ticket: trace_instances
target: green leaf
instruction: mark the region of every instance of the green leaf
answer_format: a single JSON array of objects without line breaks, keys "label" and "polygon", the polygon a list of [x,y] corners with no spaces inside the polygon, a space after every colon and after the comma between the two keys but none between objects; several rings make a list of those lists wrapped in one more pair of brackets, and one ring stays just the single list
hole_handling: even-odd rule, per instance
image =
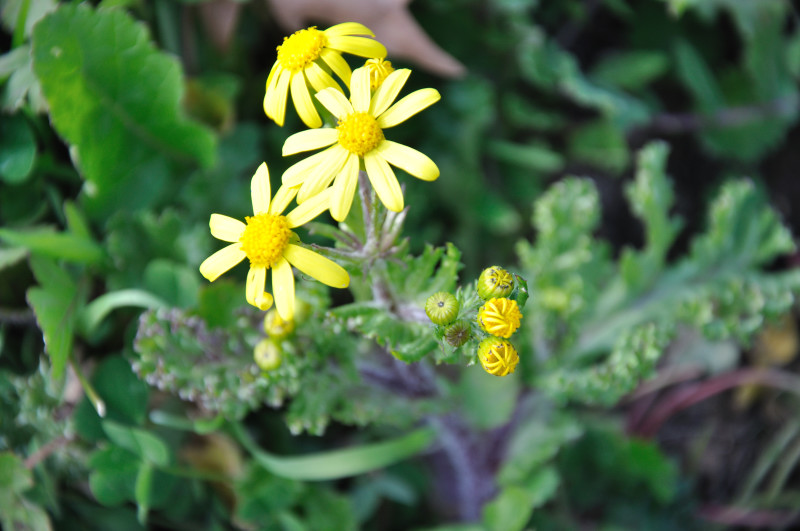
[{"label": "green leaf", "polygon": [[151,463],[143,460],[140,464],[136,479],[134,493],[135,500],[137,504],[137,519],[142,526],[146,524],[147,515],[152,504],[151,498],[153,491],[153,481],[154,469]]},{"label": "green leaf", "polygon": [[31,472],[25,465],[21,458],[10,452],[1,452],[0,457],[0,526],[9,531],[51,531],[52,529],[47,513],[43,508],[24,497],[23,493],[33,487],[33,480]]},{"label": "green leaf", "polygon": [[128,307],[133,307],[153,309],[167,307],[167,303],[150,293],[140,290],[130,289],[106,293],[91,302],[81,311],[78,322],[80,331],[84,335],[91,335],[107,315],[117,308]]},{"label": "green leaf", "polygon": [[166,301],[169,305],[184,308],[193,307],[197,305],[200,286],[199,274],[196,269],[164,259],[156,259],[149,263],[144,273],[144,282],[147,289]]},{"label": "green leaf", "polygon": [[4,117],[0,124],[0,179],[9,184],[18,184],[24,182],[30,174],[36,157],[36,142],[32,131],[25,118],[21,114]]},{"label": "green leaf", "polygon": [[33,481],[31,471],[25,466],[21,458],[10,452],[2,452],[0,455],[0,492],[11,493],[21,493],[29,489],[33,486]]},{"label": "green leaf", "polygon": [[593,68],[590,77],[600,83],[625,89],[632,90],[640,89],[666,73],[669,67],[669,58],[661,52],[643,51],[629,51],[606,56],[601,59]]},{"label": "green leaf", "polygon": [[68,232],[58,232],[50,227],[35,227],[22,230],[14,230],[0,227],[0,238],[12,245],[28,248],[31,253],[72,262],[94,264],[102,261],[105,256],[103,249],[91,239]]},{"label": "green leaf", "polygon": [[0,248],[0,270],[10,267],[24,259],[28,254],[28,250],[23,247],[14,247],[10,248]]},{"label": "green leaf", "polygon": [[33,256],[30,261],[33,272],[41,287],[28,288],[27,299],[34,311],[38,325],[44,334],[45,348],[51,359],[53,378],[59,379],[63,376],[67,360],[72,350],[74,329],[78,313],[84,305],[85,296],[67,272],[48,259]]},{"label": "green leaf", "polygon": [[576,129],[569,138],[569,148],[570,156],[582,162],[587,163],[608,171],[613,174],[618,174],[625,170],[629,163],[630,157],[626,140],[622,130],[607,120],[598,120],[584,125]]},{"label": "green leaf", "polygon": [[555,493],[560,481],[558,474],[553,467],[546,467],[540,471],[523,486],[513,486],[504,488],[497,497],[486,505],[484,509],[484,522],[489,531],[520,531],[524,528],[535,508],[539,507],[551,498]]},{"label": "green leaf", "polygon": [[109,446],[92,454],[89,460],[91,471],[89,477],[89,486],[93,494],[100,503],[109,506],[115,506],[134,498],[134,488],[140,461],[135,454],[123,448],[116,446]]},{"label": "green leaf", "polygon": [[704,112],[711,112],[725,106],[725,100],[718,83],[711,70],[695,48],[687,40],[678,40],[674,46],[674,52],[678,76],[694,97],[700,109]]},{"label": "green leaf", "polygon": [[214,137],[204,128],[184,118],[178,107],[182,90],[180,66],[176,59],[158,51],[149,39],[146,28],[122,10],[95,10],[85,5],[61,5],[58,10],[44,18],[34,29],[33,38],[34,69],[49,104],[53,126],[75,149],[78,165],[87,181],[86,206],[91,216],[102,219],[118,210],[131,210],[151,205],[165,195],[174,172],[185,172],[187,164],[198,163],[207,167],[212,165],[216,154]]},{"label": "green leaf", "polygon": [[232,434],[253,456],[260,465],[271,472],[282,477],[307,481],[318,481],[344,478],[383,468],[412,456],[428,448],[436,437],[432,429],[420,429],[393,440],[365,445],[358,447],[331,451],[310,455],[285,457],[267,453],[256,446],[241,424],[232,422],[229,427]]},{"label": "green leaf", "polygon": [[481,370],[467,370],[462,372],[462,377],[458,387],[456,397],[461,406],[464,417],[479,429],[492,429],[508,422],[514,410],[519,389],[519,379],[513,375],[503,378],[498,378]]},{"label": "green leaf", "polygon": [[496,140],[489,143],[487,147],[487,152],[498,160],[523,167],[528,169],[546,173],[554,173],[562,170],[564,166],[564,161],[562,156],[554,150],[546,146],[538,144],[528,144],[524,145],[505,141]]},{"label": "green leaf", "polygon": [[147,461],[162,467],[167,466],[170,461],[170,455],[169,450],[165,443],[158,437],[144,430],[136,428],[132,428],[110,420],[104,420],[102,423],[103,429],[111,441]]}]

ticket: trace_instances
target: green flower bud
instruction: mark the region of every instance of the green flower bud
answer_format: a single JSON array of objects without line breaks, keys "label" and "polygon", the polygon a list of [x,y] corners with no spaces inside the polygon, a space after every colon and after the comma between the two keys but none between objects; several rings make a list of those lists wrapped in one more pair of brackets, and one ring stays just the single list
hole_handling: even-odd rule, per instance
[{"label": "green flower bud", "polygon": [[281,351],[277,344],[273,341],[269,339],[263,339],[255,346],[254,353],[254,361],[262,371],[271,371],[279,368],[282,362]]},{"label": "green flower bud", "polygon": [[264,331],[273,339],[281,339],[287,336],[293,332],[295,327],[294,320],[285,320],[281,318],[276,309],[273,308],[266,313],[263,324]]},{"label": "green flower bud", "polygon": [[482,366],[489,373],[498,376],[504,376],[513,373],[519,361],[519,357],[517,352],[513,345],[507,340],[492,336],[490,336],[481,341],[478,348],[478,356]]},{"label": "green flower bud", "polygon": [[459,308],[459,304],[455,296],[450,293],[444,292],[436,292],[427,299],[425,307],[425,312],[433,323],[439,325],[447,325],[454,321],[458,314]]},{"label": "green flower bud", "polygon": [[480,297],[485,300],[496,298],[508,297],[512,292],[514,288],[514,280],[512,275],[506,270],[498,266],[492,266],[483,270],[479,277],[477,284],[477,291]]},{"label": "green flower bud", "polygon": [[446,328],[444,336],[444,340],[453,347],[459,347],[465,344],[472,336],[472,330],[469,322],[462,320],[457,320]]}]

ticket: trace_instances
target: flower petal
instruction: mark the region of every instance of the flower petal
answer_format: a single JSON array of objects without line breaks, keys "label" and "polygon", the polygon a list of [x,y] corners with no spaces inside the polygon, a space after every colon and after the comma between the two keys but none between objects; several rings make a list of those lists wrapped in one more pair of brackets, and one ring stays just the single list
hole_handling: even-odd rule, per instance
[{"label": "flower petal", "polygon": [[409,69],[400,69],[390,73],[379,87],[378,87],[373,95],[369,111],[372,116],[380,116],[392,104],[409,77],[411,72]]},{"label": "flower petal", "polygon": [[293,272],[291,266],[284,257],[282,257],[274,264],[272,274],[273,292],[277,311],[281,318],[287,321],[292,320],[294,315],[295,292]]},{"label": "flower petal", "polygon": [[438,168],[434,162],[424,154],[410,147],[390,141],[384,140],[376,150],[387,162],[399,168],[404,170],[413,176],[426,181],[432,181],[438,178],[440,173]]},{"label": "flower petal", "polygon": [[351,78],[350,89],[350,99],[356,112],[365,112],[369,110],[371,93],[369,71],[366,67],[361,67],[354,71]]},{"label": "flower petal", "polygon": [[320,57],[343,82],[348,86],[350,85],[351,70],[349,65],[341,55],[341,53],[332,49],[324,48],[320,53]]},{"label": "flower petal", "polygon": [[379,126],[384,129],[394,126],[402,122],[440,100],[440,94],[436,89],[430,88],[418,90],[404,97],[379,116],[377,120]]},{"label": "flower petal", "polygon": [[344,288],[348,287],[350,279],[346,270],[331,260],[320,255],[320,254],[294,244],[288,244],[284,252],[285,258],[300,271],[329,286],[337,288]]},{"label": "flower petal", "polygon": [[305,76],[301,73],[298,73],[291,78],[291,93],[294,104],[298,114],[304,123],[311,128],[317,128],[322,125],[322,121],[315,107],[310,95],[306,82]]},{"label": "flower petal", "polygon": [[254,214],[266,213],[269,209],[269,205],[271,197],[271,189],[268,169],[266,163],[262,162],[251,180],[251,198]]},{"label": "flower petal", "polygon": [[347,99],[342,92],[332,88],[327,88],[317,93],[315,96],[336,118],[340,119],[354,112],[351,104]]},{"label": "flower petal", "polygon": [[[333,88],[342,93],[342,90],[338,83],[324,70],[316,63],[312,62],[305,68],[304,72],[308,80],[317,93],[318,92],[327,88]],[[347,72],[349,73],[349,66]]]},{"label": "flower petal", "polygon": [[[266,115],[272,119],[272,108],[274,104],[274,99],[278,97],[276,92],[277,82],[283,69],[282,69],[277,61],[273,66],[268,76],[264,101],[263,106]],[[284,93],[283,98],[287,97]]]},{"label": "flower petal", "polygon": [[333,35],[328,38],[328,47],[332,49],[367,58],[385,58],[387,54],[385,46],[376,40],[366,37]]},{"label": "flower petal", "polygon": [[220,214],[212,214],[209,223],[211,234],[217,239],[228,242],[238,242],[246,226],[244,223],[236,219]]},{"label": "flower petal", "polygon": [[403,211],[404,203],[402,191],[395,175],[388,163],[374,150],[364,155],[365,166],[369,179],[379,198],[387,209],[397,212]]},{"label": "flower petal", "polygon": [[324,190],[339,172],[344,164],[349,152],[337,144],[331,148],[329,156],[321,160],[317,166],[306,178],[298,193],[297,198],[297,203],[303,203]]},{"label": "flower petal", "polygon": [[251,267],[248,273],[246,285],[246,299],[248,303],[262,310],[266,310],[270,308],[273,302],[273,298],[270,294],[265,292],[266,278],[266,267]]},{"label": "flower petal", "polygon": [[203,261],[199,269],[203,277],[212,282],[243,260],[247,255],[241,250],[241,246],[238,242],[227,246],[219,250]]},{"label": "flower petal", "polygon": [[330,203],[330,211],[332,216],[335,220],[340,222],[345,220],[351,208],[358,180],[359,164],[359,157],[354,154],[350,154],[343,168],[336,177],[331,189],[332,193]]},{"label": "flower petal", "polygon": [[330,204],[331,192],[331,188],[327,188],[299,205],[286,215],[286,220],[290,229],[303,225],[316,217],[329,208]]},{"label": "flower petal", "polygon": [[283,146],[282,155],[287,156],[306,151],[316,150],[330,145],[336,143],[338,136],[338,131],[333,128],[322,128],[318,129],[312,129],[296,133],[287,138]]},{"label": "flower petal", "polygon": [[283,126],[285,118],[286,102],[288,95],[289,86],[292,74],[289,70],[282,70],[279,76],[276,71],[276,79],[274,94],[269,103],[271,104],[267,114],[278,126]]},{"label": "flower petal", "polygon": [[340,146],[334,145],[299,162],[293,165],[286,170],[282,176],[282,181],[284,185],[292,187],[301,184],[323,159],[330,156],[330,152]]},{"label": "flower petal", "polygon": [[270,204],[269,214],[276,215],[280,215],[285,209],[291,201],[297,195],[300,185],[297,185],[292,187],[285,185],[281,185],[272,200]]},{"label": "flower petal", "polygon": [[343,35],[367,35],[373,37],[375,36],[371,30],[362,24],[354,22],[345,22],[333,26],[327,29],[323,32],[327,37]]}]

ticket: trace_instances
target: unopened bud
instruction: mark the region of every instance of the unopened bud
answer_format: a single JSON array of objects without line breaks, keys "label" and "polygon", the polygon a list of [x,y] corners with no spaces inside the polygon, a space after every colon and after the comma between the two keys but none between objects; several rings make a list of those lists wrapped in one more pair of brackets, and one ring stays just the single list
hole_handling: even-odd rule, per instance
[{"label": "unopened bud", "polygon": [[465,344],[472,336],[472,330],[469,322],[462,320],[457,320],[446,328],[444,336],[444,340],[453,347],[459,347]]},{"label": "unopened bud", "polygon": [[436,292],[427,299],[425,307],[425,312],[433,323],[439,325],[446,325],[452,323],[457,317],[459,309],[459,303],[455,296],[450,293],[444,292]]},{"label": "unopened bud", "polygon": [[508,297],[512,292],[514,288],[514,280],[512,275],[506,270],[498,266],[492,266],[483,270],[479,277],[477,284],[477,291],[479,296],[485,300],[493,298]]},{"label": "unopened bud", "polygon": [[254,361],[262,371],[271,371],[277,369],[282,363],[281,351],[277,344],[273,341],[269,339],[263,339],[255,346],[254,353]]}]

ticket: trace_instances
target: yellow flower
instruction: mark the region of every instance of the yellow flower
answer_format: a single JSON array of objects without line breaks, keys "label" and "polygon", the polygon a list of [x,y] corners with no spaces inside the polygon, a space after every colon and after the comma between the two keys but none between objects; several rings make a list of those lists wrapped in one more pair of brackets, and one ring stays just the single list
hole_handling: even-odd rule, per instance
[{"label": "yellow flower", "polygon": [[478,356],[482,366],[489,373],[498,376],[505,376],[514,372],[516,367],[519,362],[519,357],[517,351],[509,341],[495,337],[487,337],[480,342],[478,349]]},{"label": "yellow flower", "polygon": [[291,230],[313,219],[328,207],[327,192],[299,206],[284,216],[280,215],[297,192],[296,188],[281,187],[272,200],[267,165],[262,163],[253,177],[251,183],[251,194],[254,216],[246,218],[246,223],[220,214],[212,214],[209,223],[212,236],[221,240],[232,243],[209,257],[200,266],[200,273],[211,282],[246,258],[251,262],[246,287],[246,301],[264,311],[272,305],[273,297],[264,291],[265,287],[267,270],[272,268],[272,284],[277,311],[284,320],[292,320],[294,313],[295,292],[292,265],[304,273],[329,286],[343,288],[349,286],[349,276],[343,268],[334,262],[292,242],[299,241]]},{"label": "yellow flower", "polygon": [[517,329],[520,325],[520,320],[522,316],[516,301],[506,298],[493,298],[488,301],[479,309],[477,319],[482,329],[488,333],[495,336],[507,338],[511,336]]},{"label": "yellow flower", "polygon": [[285,37],[283,43],[277,47],[277,59],[268,76],[264,101],[264,112],[281,127],[284,122],[287,97],[290,90],[296,110],[303,121],[308,127],[317,128],[323,124],[315,108],[308,87],[309,83],[316,92],[328,88],[341,90],[336,81],[319,65],[318,60],[328,66],[346,85],[350,85],[351,69],[342,56],[343,52],[370,58],[382,58],[386,56],[386,48],[380,43],[372,38],[375,34],[362,24],[350,22],[336,25],[323,31],[312,27],[298,31],[289,37]]},{"label": "yellow flower", "polygon": [[369,71],[370,79],[370,87],[372,91],[376,90],[394,70],[390,62],[381,58],[372,58],[367,60],[364,66]]},{"label": "yellow flower", "polygon": [[311,156],[289,168],[282,176],[284,186],[300,186],[297,198],[299,203],[303,203],[323,191],[333,182],[330,206],[331,215],[338,221],[343,221],[349,212],[358,180],[359,167],[362,159],[370,181],[378,197],[389,210],[400,212],[404,206],[402,190],[389,163],[422,180],[431,181],[439,177],[439,169],[431,159],[417,150],[385,139],[383,131],[400,123],[439,100],[441,95],[433,88],[420,89],[392,104],[411,72],[407,69],[397,70],[389,74],[381,86],[371,95],[369,70],[362,66],[352,73],[350,102],[340,91],[329,88],[316,93],[317,98],[338,120],[338,127],[309,130],[294,134],[287,139],[283,147],[283,156],[330,146],[323,151]]}]

